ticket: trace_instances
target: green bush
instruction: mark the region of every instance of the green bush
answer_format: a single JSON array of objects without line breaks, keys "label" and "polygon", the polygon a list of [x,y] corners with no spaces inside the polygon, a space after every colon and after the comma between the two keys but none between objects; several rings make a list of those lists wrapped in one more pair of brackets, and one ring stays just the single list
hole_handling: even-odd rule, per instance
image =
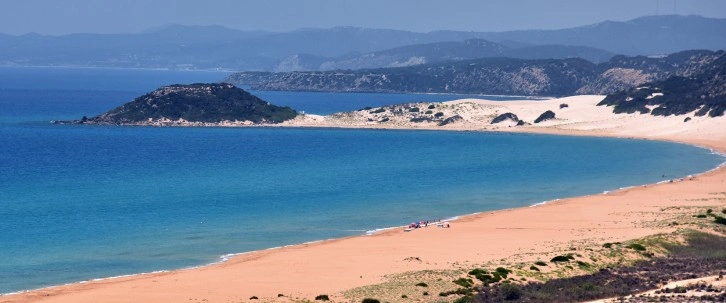
[{"label": "green bush", "polygon": [[382,113],[386,111],[384,108],[381,108],[377,109],[373,111],[369,112],[372,114]]},{"label": "green bush", "polygon": [[586,262],[582,261],[578,261],[580,260],[576,261],[576,262],[579,266],[583,268],[586,268],[590,267],[590,264]]},{"label": "green bush", "polygon": [[539,271],[541,270],[537,267],[533,265],[528,269],[535,271]]},{"label": "green bush", "polygon": [[431,110],[428,110],[424,113],[428,115],[429,115],[433,113]]},{"label": "green bush", "polygon": [[418,112],[421,110],[417,107],[412,107],[414,108],[409,109],[409,112]]},{"label": "green bush", "polygon": [[402,297],[401,298],[405,299],[409,297],[408,296],[404,294],[400,296]]},{"label": "green bush", "polygon": [[481,281],[485,284],[494,283],[501,281],[501,276],[497,273],[496,272],[492,274],[478,274],[477,273],[476,278]]},{"label": "green bush", "polygon": [[430,294],[426,291],[424,291],[422,295],[424,296],[428,296]]},{"label": "green bush", "polygon": [[726,214],[726,208],[721,211],[723,214]]},{"label": "green bush", "polygon": [[468,272],[469,275],[475,276],[481,274],[485,274],[489,273],[485,270],[480,268],[476,268]]},{"label": "green bush", "polygon": [[570,258],[569,257],[560,255],[561,256],[557,256],[551,259],[550,262],[556,263],[563,262],[569,262],[570,260]]},{"label": "green bush", "polygon": [[317,301],[329,301],[329,296],[325,294],[322,294],[315,297],[316,302]]},{"label": "green bush", "polygon": [[381,302],[377,299],[371,298],[364,298],[362,301],[362,303],[379,303]]},{"label": "green bush", "polygon": [[473,285],[473,281],[471,279],[463,278],[459,278],[459,279],[452,281],[454,283],[460,286],[467,288],[472,286]]},{"label": "green bush", "polygon": [[634,244],[627,245],[626,248],[632,249],[638,251],[644,251],[646,250],[645,246],[642,245],[637,243],[632,243]]},{"label": "green bush", "polygon": [[719,216],[714,216],[714,223],[726,225],[726,218]]},{"label": "green bush", "polygon": [[512,272],[512,271],[502,267],[499,267],[495,270],[501,277],[506,278],[507,278],[507,275]]},{"label": "green bush", "polygon": [[445,115],[444,114],[443,112],[438,112],[434,115],[436,118],[439,118]]},{"label": "green bush", "polygon": [[709,214],[711,214],[713,211],[713,209],[707,209],[706,213]]},{"label": "green bush", "polygon": [[439,295],[439,296],[444,297],[455,294],[462,295],[470,295],[472,292],[472,290],[468,288],[459,288],[459,289],[451,291],[444,292],[440,292]]},{"label": "green bush", "polygon": [[610,242],[603,244],[604,249],[605,248],[609,248],[608,249],[612,247],[613,243],[608,243]]},{"label": "green bush", "polygon": [[543,261],[537,261],[533,264],[540,266],[547,266],[547,263]]},{"label": "green bush", "polygon": [[430,109],[434,109],[435,107],[435,105],[433,104],[430,105],[426,108]]},{"label": "green bush", "polygon": [[704,214],[697,214],[699,215],[694,215],[694,217],[699,218],[705,218],[708,216]]},{"label": "green bush", "polygon": [[423,282],[419,282],[421,283],[418,283],[414,286],[424,287],[428,287],[427,283]]}]

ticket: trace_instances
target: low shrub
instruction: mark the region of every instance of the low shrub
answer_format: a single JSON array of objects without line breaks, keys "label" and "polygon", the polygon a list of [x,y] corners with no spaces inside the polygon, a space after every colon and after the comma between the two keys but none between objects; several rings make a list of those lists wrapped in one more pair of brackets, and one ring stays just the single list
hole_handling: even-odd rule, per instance
[{"label": "low shrub", "polygon": [[428,296],[430,294],[426,291],[424,291],[422,295],[424,296]]},{"label": "low shrub", "polygon": [[697,214],[699,215],[694,215],[694,217],[699,218],[705,218],[708,216],[704,214]]},{"label": "low shrub", "polygon": [[714,223],[726,225],[726,218],[719,216],[714,216]]},{"label": "low shrub", "polygon": [[424,113],[428,115],[429,115],[433,113],[431,110],[428,110]]},{"label": "low shrub", "polygon": [[419,282],[421,283],[418,283],[414,286],[423,287],[428,287],[427,283],[423,282]]},{"label": "low shrub", "polygon": [[410,108],[409,111],[410,112],[418,112],[421,110],[417,107],[412,107],[414,108]]},{"label": "low shrub", "polygon": [[444,114],[443,112],[438,112],[434,115],[436,118],[439,118],[445,115]]},{"label": "low shrub", "polygon": [[535,271],[539,271],[541,270],[537,267],[533,265],[528,269]]},{"label": "low shrub", "polygon": [[605,248],[612,248],[613,244],[614,243],[611,243],[607,242],[609,243],[604,243],[603,246]]},{"label": "low shrub", "polygon": [[430,105],[426,108],[430,109],[434,109],[435,107],[435,105],[433,104]]},{"label": "low shrub", "polygon": [[443,292],[439,293],[439,296],[444,297],[455,294],[462,295],[468,295],[472,294],[472,290],[468,288],[459,288],[459,289],[451,291]]},{"label": "low shrub", "polygon": [[512,272],[512,271],[502,267],[499,267],[495,270],[501,277],[506,278],[507,278],[507,275]]},{"label": "low shrub", "polygon": [[322,294],[315,297],[316,302],[317,301],[329,301],[329,296],[325,294]]},{"label": "low shrub", "polygon": [[386,111],[384,108],[381,108],[377,109],[373,111],[369,112],[372,114],[382,113]]},{"label": "low shrub", "polygon": [[401,298],[405,299],[409,297],[408,296],[404,294],[400,296],[402,297]]},{"label": "low shrub", "polygon": [[565,262],[569,262],[570,260],[570,258],[569,257],[560,255],[560,256],[553,257],[550,261],[551,262],[556,263]]},{"label": "low shrub", "polygon": [[377,299],[371,298],[364,298],[362,301],[362,303],[379,303],[381,302]]},{"label": "low shrub", "polygon": [[634,244],[627,245],[626,248],[632,249],[638,251],[644,251],[646,250],[645,246],[642,245],[637,243],[632,243]]},{"label": "low shrub", "polygon": [[537,261],[533,263],[536,265],[541,266],[547,266],[547,263],[543,261]]},{"label": "low shrub", "polygon": [[586,268],[590,267],[590,264],[586,262],[582,261],[579,261],[579,260],[575,262],[582,268]]},{"label": "low shrub", "polygon": [[259,298],[257,296],[253,296],[248,299],[250,300],[256,300]]},{"label": "low shrub", "polygon": [[284,294],[278,294],[277,297],[284,297]]},{"label": "low shrub", "polygon": [[475,276],[481,274],[486,274],[489,272],[481,268],[477,268],[468,272],[469,275]]},{"label": "low shrub", "polygon": [[460,286],[467,288],[472,286],[473,284],[473,283],[472,279],[464,278],[459,278],[459,279],[452,281],[454,283]]},{"label": "low shrub", "polygon": [[707,209],[706,213],[709,214],[711,214],[713,211],[713,209]]},{"label": "low shrub", "polygon": [[569,107],[569,105],[565,103],[563,103],[559,105],[559,107],[560,109]]},{"label": "low shrub", "polygon": [[721,211],[723,214],[726,214],[726,208]]},{"label": "low shrub", "polygon": [[453,301],[453,303],[470,303],[474,302],[474,300],[472,296],[468,295],[469,296],[464,296]]},{"label": "low shrub", "polygon": [[522,296],[522,291],[519,286],[510,283],[508,284],[504,284],[500,287],[500,291],[503,298],[510,301],[515,300],[519,300]]},{"label": "low shrub", "polygon": [[485,284],[494,283],[501,281],[501,276],[497,273],[496,272],[492,274],[478,274],[477,273],[476,278],[481,281]]}]

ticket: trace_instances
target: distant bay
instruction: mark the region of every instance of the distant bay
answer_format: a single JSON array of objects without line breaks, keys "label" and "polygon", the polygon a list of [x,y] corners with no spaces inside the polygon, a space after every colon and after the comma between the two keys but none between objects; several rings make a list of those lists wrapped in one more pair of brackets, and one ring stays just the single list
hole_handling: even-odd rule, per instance
[{"label": "distant bay", "polygon": [[[165,84],[219,81],[224,73],[60,68],[0,68],[0,200],[0,293],[113,276],[202,265],[219,260],[222,255],[331,238],[356,235],[417,220],[448,218],[470,213],[531,205],[547,200],[589,194],[686,176],[712,169],[725,159],[704,149],[673,143],[619,139],[518,134],[462,132],[255,128],[165,128],[52,125],[48,121],[98,114]],[[254,92],[268,101],[313,113],[323,114],[391,103],[450,100],[457,95],[337,94],[290,92]]]}]

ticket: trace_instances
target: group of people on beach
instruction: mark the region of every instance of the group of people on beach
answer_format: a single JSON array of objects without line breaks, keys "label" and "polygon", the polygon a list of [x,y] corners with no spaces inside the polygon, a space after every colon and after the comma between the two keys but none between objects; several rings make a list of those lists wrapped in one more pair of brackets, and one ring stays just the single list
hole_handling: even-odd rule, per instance
[{"label": "group of people on beach", "polygon": [[426,227],[433,222],[437,224],[435,225],[439,227],[449,228],[450,226],[449,222],[443,222],[442,224],[441,220],[438,219],[434,221],[424,220],[422,220],[418,222],[413,222],[409,224],[408,228],[411,229],[415,229],[419,228]]}]

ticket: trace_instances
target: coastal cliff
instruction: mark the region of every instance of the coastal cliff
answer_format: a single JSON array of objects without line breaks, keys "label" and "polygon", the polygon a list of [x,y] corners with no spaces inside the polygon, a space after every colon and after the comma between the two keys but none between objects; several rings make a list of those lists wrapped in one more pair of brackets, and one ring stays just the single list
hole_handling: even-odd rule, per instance
[{"label": "coastal cliff", "polygon": [[93,124],[110,125],[169,126],[226,126],[256,124],[273,124],[292,119],[297,116],[297,112],[289,107],[282,107],[276,106],[230,84],[224,83],[217,83],[209,84],[197,83],[186,85],[175,85],[165,86],[137,98],[119,107],[97,116],[73,121],[54,121],[58,123]]}]

